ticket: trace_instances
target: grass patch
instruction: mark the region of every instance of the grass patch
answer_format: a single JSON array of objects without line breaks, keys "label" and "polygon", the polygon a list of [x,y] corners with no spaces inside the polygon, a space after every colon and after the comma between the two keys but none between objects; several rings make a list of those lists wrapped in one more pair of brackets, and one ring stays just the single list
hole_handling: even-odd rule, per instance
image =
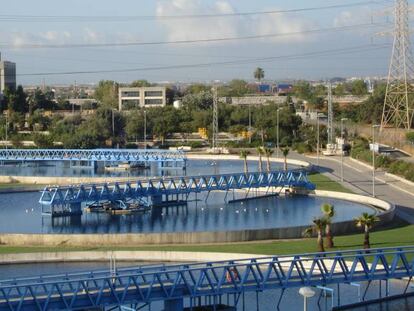
[{"label": "grass patch", "polygon": [[[122,246],[90,247],[17,247],[4,245],[0,246],[0,254],[43,252],[87,251],[102,251],[115,250],[144,251],[148,250],[157,251],[173,251],[196,252],[212,252],[235,253],[275,255],[297,254],[301,253],[316,252],[316,238],[306,238],[308,239],[293,240],[267,241],[221,244],[197,245],[185,245],[145,246],[127,247]],[[399,227],[384,228],[380,231],[371,232],[371,248],[377,248],[394,247],[408,245],[414,245],[414,225],[407,225],[405,224]],[[363,234],[354,234],[352,235],[335,237],[335,247],[332,251],[341,250],[362,249]]]},{"label": "grass patch", "polygon": [[316,190],[333,191],[350,193],[354,193],[352,191],[343,186],[339,183],[330,179],[330,178],[322,174],[318,173],[316,174],[312,174],[308,175],[308,180],[316,185]]}]

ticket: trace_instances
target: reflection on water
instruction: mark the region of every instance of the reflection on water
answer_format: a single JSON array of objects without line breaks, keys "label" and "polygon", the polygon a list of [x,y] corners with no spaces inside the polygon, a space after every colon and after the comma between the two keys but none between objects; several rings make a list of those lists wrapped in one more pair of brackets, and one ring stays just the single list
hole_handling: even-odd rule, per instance
[{"label": "reflection on water", "polygon": [[[38,200],[40,194],[35,192],[25,192],[27,193],[0,194],[0,232],[17,233],[127,233],[131,232],[140,233],[167,232],[216,231],[251,229],[276,228],[306,225],[310,224],[312,219],[320,216],[320,205],[326,202],[333,204],[336,209],[335,221],[350,220],[364,212],[372,212],[371,207],[351,202],[332,199],[302,196],[284,197],[270,197],[241,202],[224,204],[224,193],[212,193],[205,204],[205,195],[190,196],[190,201],[187,206],[156,208],[151,212],[126,215],[113,215],[105,213],[84,213],[80,216],[53,218],[46,216],[42,217]],[[244,196],[244,192],[234,192],[234,198],[240,198]],[[229,198],[233,198],[233,193],[229,193]]]},{"label": "reflection on water", "polygon": [[[148,170],[142,168],[124,171],[105,171],[103,162],[98,162],[97,169],[75,167],[71,166],[69,162],[63,161],[55,161],[15,163],[10,163],[6,165],[0,165],[0,175],[17,176],[40,176],[85,177],[132,177],[143,176],[147,177],[160,176],[194,175],[207,174],[230,173],[243,172],[243,162],[238,160],[228,161],[194,160],[187,161],[187,170],[180,169],[165,169],[158,167],[158,164],[153,163]],[[256,161],[248,161],[250,170],[257,171],[258,167]],[[280,165],[272,163],[272,169],[281,169]]]}]

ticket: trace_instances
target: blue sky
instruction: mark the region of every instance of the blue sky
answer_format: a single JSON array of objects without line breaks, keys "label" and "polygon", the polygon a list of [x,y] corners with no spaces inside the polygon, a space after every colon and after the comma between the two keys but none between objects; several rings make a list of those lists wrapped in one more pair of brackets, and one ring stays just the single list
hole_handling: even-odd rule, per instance
[{"label": "blue sky", "polygon": [[[18,83],[27,84],[52,83],[93,83],[103,79],[112,79],[123,82],[146,78],[151,81],[195,81],[228,80],[235,78],[251,79],[254,68],[258,66],[264,67],[268,79],[320,79],[337,76],[375,76],[386,75],[391,48],[383,45],[391,42],[391,37],[377,35],[393,28],[384,10],[392,5],[392,1],[376,0],[376,5],[362,0],[315,0],[311,1],[247,0],[122,0],[118,1],[92,0],[51,1],[14,0],[3,6],[0,16],[0,47],[2,58],[17,62]],[[118,22],[115,18],[121,16],[152,16],[210,14],[293,9],[357,3],[365,2],[361,5],[329,9],[288,13],[230,17],[134,20]],[[280,34],[280,36],[250,40],[167,45],[86,47],[82,48],[32,48],[27,45],[56,45],[142,42],[188,40],[265,35]],[[133,68],[142,70],[132,72],[116,72],[60,75],[48,75],[47,73],[82,71],[122,70]],[[62,22],[58,16],[109,16],[105,21],[70,19]],[[312,30],[367,24],[372,22],[376,25],[359,26],[345,31],[332,30],[313,33],[305,32]],[[21,21],[23,15],[37,16],[57,16],[58,22],[48,18],[37,21]],[[157,67],[190,65],[211,64],[195,67],[153,69]],[[19,20],[5,21],[5,15],[17,15]],[[349,53],[349,47],[364,47]],[[235,60],[237,64],[216,64]],[[259,59],[276,57],[267,61]]]}]

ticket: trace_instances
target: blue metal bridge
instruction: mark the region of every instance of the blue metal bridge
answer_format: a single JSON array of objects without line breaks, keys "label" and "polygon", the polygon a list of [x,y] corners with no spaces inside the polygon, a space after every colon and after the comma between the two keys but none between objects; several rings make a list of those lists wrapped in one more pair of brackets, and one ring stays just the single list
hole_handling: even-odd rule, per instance
[{"label": "blue metal bridge", "polygon": [[43,208],[49,208],[43,213],[55,215],[81,214],[81,203],[85,202],[91,204],[106,202],[133,202],[145,207],[149,207],[173,201],[178,202],[186,202],[190,194],[205,192],[209,195],[213,191],[226,191],[225,201],[230,190],[246,189],[248,194],[251,189],[265,188],[267,193],[273,187],[288,188],[302,188],[310,190],[315,189],[315,185],[308,181],[306,170],[292,170],[290,171],[281,171],[254,173],[243,173],[216,175],[160,178],[143,180],[97,184],[84,184],[65,186],[46,186],[42,192],[39,202]]},{"label": "blue metal bridge", "polygon": [[152,149],[0,149],[0,161],[78,161],[101,162],[143,162],[147,163],[151,162],[155,162],[172,166],[185,167],[186,159],[185,153],[181,151],[175,151]]},{"label": "blue metal bridge", "polygon": [[230,302],[237,306],[243,294],[249,292],[262,292],[277,290],[278,296],[274,295],[278,307],[283,304],[283,297],[287,289],[308,286],[324,290],[337,291],[335,295],[340,296],[340,285],[366,282],[367,286],[362,298],[364,301],[367,290],[373,281],[386,282],[386,296],[389,292],[389,279],[405,279],[407,283],[404,292],[405,294],[414,275],[414,246],[407,247],[319,253],[225,261],[178,265],[143,266],[139,267],[55,275],[47,275],[18,279],[0,280],[0,311],[43,310],[84,310],[90,308],[133,306],[132,310],[137,310],[144,305],[159,301],[164,301],[165,310],[172,311],[183,310],[184,305],[193,308],[202,303],[201,297],[209,297],[213,305],[221,304],[225,297],[230,295],[235,298]]}]

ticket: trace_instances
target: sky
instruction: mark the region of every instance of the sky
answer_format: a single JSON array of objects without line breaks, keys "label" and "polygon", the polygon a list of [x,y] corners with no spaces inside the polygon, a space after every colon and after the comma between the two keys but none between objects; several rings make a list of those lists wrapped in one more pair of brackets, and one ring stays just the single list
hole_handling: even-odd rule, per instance
[{"label": "sky", "polygon": [[[0,14],[0,50],[3,60],[17,62],[17,84],[55,84],[96,83],[103,78],[123,82],[144,79],[154,82],[204,82],[216,80],[226,81],[236,78],[253,80],[253,72],[256,67],[264,68],[266,79],[275,80],[302,79],[325,79],[333,77],[386,76],[391,51],[392,9],[393,0],[294,0],[290,1],[270,0],[141,0],[73,0],[69,1],[43,0],[13,0],[4,5]],[[244,13],[272,11],[267,14],[243,14]]]}]

